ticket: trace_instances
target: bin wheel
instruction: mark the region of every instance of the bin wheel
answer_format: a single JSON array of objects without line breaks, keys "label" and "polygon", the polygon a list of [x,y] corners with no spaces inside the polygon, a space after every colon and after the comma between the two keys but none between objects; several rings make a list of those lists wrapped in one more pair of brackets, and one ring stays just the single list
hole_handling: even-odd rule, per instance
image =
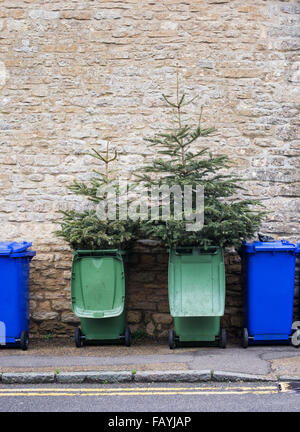
[{"label": "bin wheel", "polygon": [[132,338],[130,329],[131,328],[127,327],[125,329],[125,336],[124,338],[125,342],[125,346],[129,347],[131,346],[131,342]]},{"label": "bin wheel", "polygon": [[21,349],[25,351],[26,350],[28,349],[29,343],[29,337],[28,332],[24,331],[22,331],[20,339],[20,345]]},{"label": "bin wheel", "polygon": [[226,348],[227,340],[227,336],[226,331],[223,327],[220,332],[219,343],[219,347],[222,348]]},{"label": "bin wheel", "polygon": [[171,349],[175,349],[176,347],[176,335],[174,330],[172,329],[170,329],[168,333],[168,340],[169,348]]},{"label": "bin wheel", "polygon": [[77,348],[79,348],[83,346],[83,342],[81,329],[78,327],[77,329],[76,327],[75,334],[75,344]]},{"label": "bin wheel", "polygon": [[[298,348],[300,348],[300,332],[300,327],[297,331],[296,329],[294,333],[293,333],[291,338],[290,339],[290,343],[293,347]],[[295,338],[296,336],[296,341],[295,340]],[[299,341],[299,342],[295,342],[297,341]]]},{"label": "bin wheel", "polygon": [[242,337],[242,346],[243,348],[247,348],[249,343],[249,339],[248,330],[247,328],[243,328]]}]

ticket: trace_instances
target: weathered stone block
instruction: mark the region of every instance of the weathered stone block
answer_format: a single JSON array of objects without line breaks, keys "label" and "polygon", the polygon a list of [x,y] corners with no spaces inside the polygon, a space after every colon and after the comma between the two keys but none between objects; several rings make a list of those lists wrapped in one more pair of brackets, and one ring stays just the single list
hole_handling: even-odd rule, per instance
[{"label": "weathered stone block", "polygon": [[141,322],[142,317],[142,313],[139,311],[134,311],[130,310],[132,311],[128,311],[127,318],[129,324],[132,323],[137,323]]},{"label": "weathered stone block", "polygon": [[172,322],[172,317],[169,315],[161,313],[154,313],[153,316],[153,320],[155,323],[166,324],[171,324]]},{"label": "weathered stone block", "polygon": [[31,19],[38,20],[55,20],[59,18],[60,14],[60,12],[41,9],[33,9],[28,12],[28,14]]},{"label": "weathered stone block", "polygon": [[146,332],[148,335],[153,336],[155,331],[155,327],[153,323],[154,322],[149,322],[146,327]]},{"label": "weathered stone block", "polygon": [[281,11],[288,14],[300,14],[300,5],[294,4],[285,4],[280,7]]},{"label": "weathered stone block", "polygon": [[34,320],[39,321],[50,320],[54,320],[58,319],[59,315],[57,312],[41,311],[36,311],[32,313],[31,318]]},{"label": "weathered stone block", "polygon": [[88,20],[91,18],[92,12],[87,10],[65,10],[67,11],[62,11],[61,16],[61,18],[66,19],[84,20]]}]

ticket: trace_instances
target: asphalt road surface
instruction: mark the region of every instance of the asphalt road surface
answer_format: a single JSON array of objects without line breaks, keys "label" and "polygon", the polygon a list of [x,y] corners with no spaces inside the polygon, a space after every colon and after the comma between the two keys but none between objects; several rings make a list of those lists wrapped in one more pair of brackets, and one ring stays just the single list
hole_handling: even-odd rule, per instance
[{"label": "asphalt road surface", "polygon": [[116,412],[174,412],[245,411],[249,412],[270,411],[279,412],[300,411],[300,383],[284,383],[280,386],[276,383],[212,383],[190,384],[184,383],[164,384],[133,384],[97,385],[93,384],[79,385],[0,385],[0,412]]}]

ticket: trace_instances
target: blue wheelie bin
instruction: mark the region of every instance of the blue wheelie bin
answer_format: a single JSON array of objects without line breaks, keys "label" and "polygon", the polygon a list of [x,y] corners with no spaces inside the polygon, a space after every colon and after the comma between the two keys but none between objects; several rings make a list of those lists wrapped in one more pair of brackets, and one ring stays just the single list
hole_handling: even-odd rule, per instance
[{"label": "blue wheelie bin", "polygon": [[276,241],[258,241],[250,243],[243,241],[241,252],[243,267],[244,303],[244,326],[242,338],[242,345],[245,349],[249,344],[268,342],[289,343],[292,333],[294,291],[295,269],[297,246],[284,240]]},{"label": "blue wheelie bin", "polygon": [[20,347],[24,350],[28,349],[29,339],[29,265],[31,260],[37,253],[29,249],[33,243],[24,242],[18,243],[0,242],[0,277],[1,281],[0,288],[0,345],[16,345]]}]

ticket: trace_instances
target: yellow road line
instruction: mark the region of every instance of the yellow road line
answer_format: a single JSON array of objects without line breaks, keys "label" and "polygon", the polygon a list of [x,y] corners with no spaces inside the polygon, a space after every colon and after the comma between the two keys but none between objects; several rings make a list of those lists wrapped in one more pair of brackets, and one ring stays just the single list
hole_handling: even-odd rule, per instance
[{"label": "yellow road line", "polygon": [[[119,392],[129,392],[140,391],[144,392],[157,391],[185,391],[202,390],[200,391],[209,390],[216,390],[216,387],[151,387],[117,388],[74,388],[69,388],[30,388],[10,389],[6,388],[4,389],[0,389],[0,393],[15,392],[67,392],[112,392],[110,391]],[[254,390],[252,391],[261,390],[278,390],[277,386],[273,385],[268,386],[233,386],[223,387],[222,390]]]}]

